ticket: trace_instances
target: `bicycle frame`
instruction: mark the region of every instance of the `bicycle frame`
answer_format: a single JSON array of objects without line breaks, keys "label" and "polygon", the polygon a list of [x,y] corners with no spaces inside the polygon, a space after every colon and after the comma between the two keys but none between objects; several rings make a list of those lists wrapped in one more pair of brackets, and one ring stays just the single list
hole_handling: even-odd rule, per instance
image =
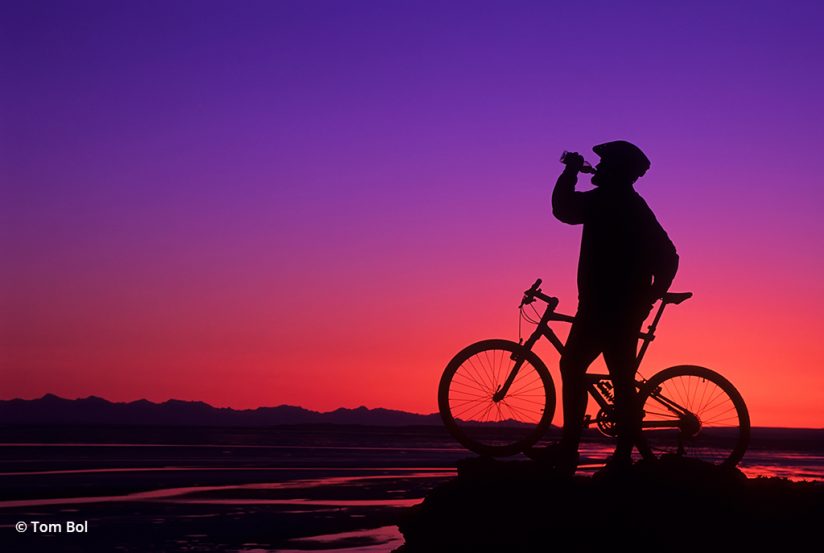
[{"label": "bicycle frame", "polygon": [[[552,298],[537,291],[533,294],[547,303],[547,307],[535,330],[523,344],[525,350],[530,350],[541,337],[547,339],[561,355],[564,350],[564,344],[548,324],[553,321],[573,323],[576,317],[555,312],[558,302],[557,298]],[[609,413],[613,406],[612,400],[611,375],[605,374],[586,373],[586,389],[599,406],[602,412]],[[637,371],[650,344],[655,338],[655,332],[668,302],[662,300],[654,317],[646,332],[639,332],[641,345],[637,352],[635,371]],[[652,391],[651,395],[663,406],[672,412],[678,414],[682,424],[689,424],[692,420],[689,411],[656,391]],[[493,399],[499,400],[505,397],[516,378],[523,361],[516,353],[510,357],[516,362],[507,379],[494,394]],[[641,424],[645,428],[666,428],[681,427],[669,421],[647,421]],[[645,379],[635,380],[636,386],[640,392],[645,384]],[[593,423],[591,416],[587,415],[582,424],[587,427]]]},{"label": "bicycle frame", "polygon": [[[523,344],[525,350],[531,350],[537,341],[542,337],[549,341],[561,355],[564,350],[564,344],[548,324],[553,321],[558,321],[570,323],[575,322],[575,317],[554,311],[558,304],[558,300],[538,292],[534,295],[547,303],[547,307],[535,330]],[[635,370],[637,371],[650,344],[655,338],[655,331],[667,304],[663,300],[646,332],[639,332],[639,338],[642,343],[638,351]],[[517,354],[511,357],[516,363],[507,379],[494,396],[504,398],[516,377],[521,365],[521,360],[517,359]],[[588,388],[592,396],[601,404],[604,400],[597,391],[596,383],[606,379],[612,380],[609,375],[587,374]]]}]

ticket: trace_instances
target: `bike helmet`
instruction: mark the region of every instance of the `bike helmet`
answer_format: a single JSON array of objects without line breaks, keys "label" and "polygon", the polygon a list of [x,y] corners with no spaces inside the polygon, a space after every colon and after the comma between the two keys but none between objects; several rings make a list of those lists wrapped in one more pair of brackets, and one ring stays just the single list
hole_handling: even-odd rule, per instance
[{"label": "bike helmet", "polygon": [[618,140],[597,145],[593,147],[593,151],[602,158],[621,166],[638,177],[643,176],[651,165],[650,161],[644,153],[638,147],[631,143],[623,140]]}]

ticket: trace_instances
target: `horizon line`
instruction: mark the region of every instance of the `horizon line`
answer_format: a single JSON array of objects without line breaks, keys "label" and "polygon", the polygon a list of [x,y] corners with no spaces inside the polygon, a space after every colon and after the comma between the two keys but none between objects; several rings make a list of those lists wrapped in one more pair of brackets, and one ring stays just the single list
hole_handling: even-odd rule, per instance
[{"label": "horizon line", "polygon": [[[111,404],[129,404],[143,401],[156,405],[162,405],[174,401],[184,403],[200,403],[214,409],[225,409],[235,411],[253,411],[261,409],[284,407],[291,407],[321,414],[333,413],[338,410],[351,410],[364,409],[373,411],[378,409],[426,417],[440,414],[438,412],[428,413],[420,413],[385,407],[369,407],[362,405],[355,407],[345,407],[341,406],[329,411],[319,411],[298,405],[288,404],[261,406],[251,408],[219,407],[202,400],[185,400],[172,398],[159,402],[143,398],[126,401],[113,401],[93,394],[85,397],[67,398],[51,392],[47,392],[40,397],[29,399],[17,397],[8,399],[0,398],[0,402],[9,401],[38,401],[50,396],[67,401],[79,401],[89,399],[99,399]],[[824,430],[824,427],[758,425],[751,428],[787,429],[808,430]]]},{"label": "horizon line", "polygon": [[147,402],[156,405],[160,405],[171,402],[192,403],[201,403],[215,409],[227,409],[235,411],[253,411],[258,409],[262,409],[282,407],[293,407],[317,413],[331,413],[341,409],[355,410],[360,409],[375,410],[379,409],[423,416],[438,415],[437,411],[429,413],[423,413],[388,407],[369,407],[362,404],[355,407],[340,406],[329,411],[323,411],[295,404],[283,403],[276,405],[260,405],[256,407],[247,407],[243,408],[228,406],[218,406],[203,400],[193,399],[180,399],[172,397],[165,400],[159,401],[143,398],[120,401],[108,399],[104,397],[92,394],[84,397],[66,397],[50,392],[46,392],[41,397],[27,398],[20,397],[6,398],[0,398],[0,402],[5,401],[35,401],[44,399],[50,396],[63,400],[70,401],[77,401],[89,399],[99,399],[112,404],[128,404],[140,402]]}]

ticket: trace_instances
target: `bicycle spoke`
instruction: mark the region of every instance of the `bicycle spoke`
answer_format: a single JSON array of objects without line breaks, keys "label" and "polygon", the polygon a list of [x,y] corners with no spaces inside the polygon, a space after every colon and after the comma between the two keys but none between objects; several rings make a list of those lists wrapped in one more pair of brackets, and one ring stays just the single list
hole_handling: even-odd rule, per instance
[{"label": "bicycle spoke", "polygon": [[[489,352],[485,350],[484,354],[482,366],[482,376],[484,376],[490,387],[494,390],[494,384],[492,376],[490,373],[491,371],[491,364],[489,358]],[[479,359],[479,364],[481,361]]]},{"label": "bicycle spoke", "polygon": [[476,417],[486,408],[486,404],[482,404],[479,409],[478,404],[474,404],[469,406],[465,409],[454,414],[454,418],[469,421],[475,420]]},{"label": "bicycle spoke", "polygon": [[714,417],[716,418],[732,411],[735,411],[735,405],[728,401],[724,401],[719,403],[711,409],[707,411],[703,414],[704,418],[710,419]]},{"label": "bicycle spoke", "polygon": [[743,429],[749,430],[747,419],[743,419],[734,395],[735,390],[719,376],[701,367],[678,367],[667,370],[668,374],[657,379],[653,376],[642,406],[644,413],[641,432],[648,451],[657,456],[663,454],[685,455],[716,464],[732,459],[737,462],[742,452],[742,440],[747,440]]},{"label": "bicycle spoke", "polygon": [[519,384],[523,384],[523,381],[531,376],[533,376],[540,379],[532,366],[525,362],[521,366],[518,373],[515,378],[512,384],[512,387],[515,387]]},{"label": "bicycle spoke", "polygon": [[487,375],[490,383],[491,389],[494,392],[497,388],[497,384],[495,375],[496,357],[496,352],[492,352],[491,356],[488,351],[484,353],[487,360],[488,366]]},{"label": "bicycle spoke", "polygon": [[501,351],[501,359],[500,359],[496,369],[496,378],[495,376],[496,391],[502,386],[503,382],[502,376],[504,373],[504,366],[505,352]]},{"label": "bicycle spoke", "polygon": [[686,379],[678,379],[676,383],[680,384],[679,401],[680,404],[687,405],[689,396],[689,392],[688,392]]},{"label": "bicycle spoke", "polygon": [[671,416],[679,416],[685,409],[680,403],[661,393],[657,393],[656,395],[649,397],[657,402],[657,407],[664,409]]},{"label": "bicycle spoke", "polygon": [[[517,399],[519,403],[526,403],[534,405],[542,406],[546,403],[544,402],[531,399],[526,399],[522,397],[518,396],[520,397],[514,398]],[[508,397],[504,399],[507,399],[511,401],[513,398],[509,397],[511,396],[506,396]]]},{"label": "bicycle spoke", "polygon": [[721,416],[734,411],[736,410],[735,405],[730,405],[729,407],[717,415],[715,415],[713,419],[703,421],[705,425],[710,425],[710,423],[714,423],[720,421],[725,421],[736,420],[737,416],[732,415],[724,417]]},{"label": "bicycle spoke", "polygon": [[464,418],[465,413],[473,413],[473,415],[477,411],[478,407],[478,402],[473,402],[472,404],[464,409],[457,411],[453,409],[452,415],[454,419],[472,420],[472,414],[469,418]]},{"label": "bicycle spoke", "polygon": [[[477,382],[485,388],[483,389],[489,389],[488,379],[484,378],[485,372],[481,366],[480,370],[476,365],[474,360],[471,357],[468,361],[471,366],[474,370],[477,377]],[[481,360],[478,358],[478,364],[481,364]]]},{"label": "bicycle spoke", "polygon": [[461,406],[470,403],[484,403],[492,398],[480,396],[459,396],[450,394],[450,405],[457,406]]},{"label": "bicycle spoke", "polygon": [[480,419],[484,422],[489,422],[489,418],[488,418],[490,411],[497,405],[493,402],[491,402],[489,406],[486,409]]},{"label": "bicycle spoke", "polygon": [[462,408],[470,404],[484,404],[490,399],[486,398],[472,398],[450,397],[450,404],[453,409],[457,409]]},{"label": "bicycle spoke", "polygon": [[[725,401],[728,401],[728,397],[726,395],[723,391],[719,389],[718,393],[714,396],[710,403],[713,406],[706,409],[710,410],[715,408],[719,405],[723,405]],[[714,403],[717,398],[720,402],[717,404]]]},{"label": "bicycle spoke", "polygon": [[704,384],[705,384],[702,389],[702,392],[701,397],[698,403],[699,403],[699,411],[700,413],[703,409],[704,405],[706,405],[705,400],[705,395],[709,387],[707,382],[705,379]]},{"label": "bicycle spoke", "polygon": [[501,406],[500,404],[496,404],[497,418],[497,419],[499,422],[504,420],[504,417],[502,413]]},{"label": "bicycle spoke", "polygon": [[479,408],[476,406],[471,408],[466,411],[472,413],[465,419],[470,421],[477,420],[487,410],[488,410],[493,402],[489,401],[491,402],[485,403],[487,402],[481,403]]},{"label": "bicycle spoke", "polygon": [[464,414],[470,413],[468,420],[471,420],[478,416],[488,405],[494,403],[490,399],[489,401],[477,400],[473,400],[457,406],[453,406],[452,410],[454,411],[454,418],[461,418]]},{"label": "bicycle spoke", "polygon": [[674,419],[678,419],[680,417],[676,414],[671,412],[660,412],[652,411],[648,409],[645,409],[645,413],[648,415],[656,415],[660,417],[666,417]]},{"label": "bicycle spoke", "polygon": [[688,387],[690,390],[690,394],[688,400],[688,409],[692,412],[696,412],[694,407],[696,402],[697,392],[698,387],[701,383],[695,380],[697,379],[691,375],[688,380]]},{"label": "bicycle spoke", "polygon": [[688,381],[690,386],[690,394],[688,407],[691,412],[695,412],[697,405],[698,390],[701,384],[700,380],[695,377],[691,376]]},{"label": "bicycle spoke", "polygon": [[687,403],[686,398],[688,398],[688,393],[684,382],[682,379],[678,379],[675,383],[680,384],[679,399],[679,403],[686,405]]},{"label": "bicycle spoke", "polygon": [[486,389],[479,386],[470,378],[462,374],[456,374],[455,378],[453,378],[452,385],[456,385],[461,386],[466,389],[470,389],[476,392],[486,393]]},{"label": "bicycle spoke", "polygon": [[518,421],[517,414],[516,416],[514,412],[511,408],[505,401],[501,401],[501,405],[506,408],[509,409],[510,414],[509,417],[511,420]]},{"label": "bicycle spoke", "polygon": [[467,405],[472,404],[477,404],[482,402],[477,399],[467,399],[465,400],[457,399],[450,402],[452,409],[459,409]]},{"label": "bicycle spoke", "polygon": [[478,397],[487,397],[491,395],[485,390],[480,389],[475,386],[468,385],[463,382],[459,382],[453,381],[452,391],[459,391],[463,393],[476,395]]},{"label": "bicycle spoke", "polygon": [[480,389],[486,391],[487,389],[486,385],[478,378],[478,374],[477,370],[471,360],[469,360],[469,365],[463,365],[462,368],[466,367],[465,375],[476,383]]},{"label": "bicycle spoke", "polygon": [[[539,376],[536,375],[536,377],[525,383],[521,383],[521,387],[516,387],[515,383],[510,389],[513,394],[519,392],[525,388],[530,386],[534,386],[537,383],[539,387],[543,388],[543,384]],[[534,389],[533,387],[529,389]]]},{"label": "bicycle spoke", "polygon": [[[712,402],[714,397],[718,394],[723,394],[723,390],[720,390],[717,386],[711,387],[710,382],[706,381],[704,383],[704,392],[701,399],[698,403],[698,406],[695,412],[698,413],[702,413],[711,402]],[[707,389],[711,390],[707,395]]]},{"label": "bicycle spoke", "polygon": [[[474,368],[475,366],[478,376],[479,380],[487,389],[491,389],[493,385],[492,381],[483,358],[479,357],[475,360],[470,359],[470,362]],[[485,355],[486,359],[488,362],[488,355]],[[475,362],[477,361],[477,367]]]},{"label": "bicycle spoke", "polygon": [[482,401],[486,401],[492,399],[488,396],[485,396],[470,394],[463,393],[463,395],[458,395],[463,392],[450,393],[450,400],[453,401],[459,402],[476,401],[474,402]]},{"label": "bicycle spoke", "polygon": [[450,398],[455,394],[459,394],[470,397],[481,398],[491,397],[491,395],[487,393],[484,393],[474,388],[465,388],[460,384],[452,387],[450,391]]},{"label": "bicycle spoke", "polygon": [[492,356],[492,362],[490,374],[493,382],[493,389],[497,390],[500,386],[499,374],[502,361],[502,356],[499,354],[502,352],[493,352],[491,358]]},{"label": "bicycle spoke", "polygon": [[687,377],[681,380],[684,387],[685,392],[684,399],[684,404],[687,410],[691,411],[690,407],[691,401],[691,381],[692,383],[691,377]]},{"label": "bicycle spoke", "polygon": [[[691,377],[691,382],[693,383],[689,407],[692,412],[696,412],[700,406],[699,399],[699,391],[702,386],[702,380],[695,377]],[[703,384],[705,387],[706,385],[704,382]]]},{"label": "bicycle spoke", "polygon": [[522,413],[520,409],[517,409],[511,405],[507,403],[504,404],[514,413],[516,413],[520,420],[527,421],[532,420],[526,416]]},{"label": "bicycle spoke", "polygon": [[520,396],[524,394],[528,394],[537,390],[543,390],[543,386],[542,383],[528,389],[521,389],[513,393],[507,394],[507,397],[512,396]]}]

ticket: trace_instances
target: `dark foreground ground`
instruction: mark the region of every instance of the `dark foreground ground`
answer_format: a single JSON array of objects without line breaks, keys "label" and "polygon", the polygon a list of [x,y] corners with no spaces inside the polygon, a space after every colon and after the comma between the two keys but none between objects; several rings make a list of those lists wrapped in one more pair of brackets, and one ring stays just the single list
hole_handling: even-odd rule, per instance
[{"label": "dark foreground ground", "polygon": [[[98,426],[92,427],[0,427],[0,553],[191,552],[259,553],[313,551],[356,553],[389,553],[407,542],[406,551],[588,551],[623,542],[627,551],[671,551],[690,545],[701,551],[737,551],[745,545],[758,544],[751,551],[762,551],[767,541],[798,542],[816,533],[822,517],[822,484],[803,483],[804,479],[824,480],[824,432],[759,428],[741,467],[749,479],[737,472],[718,474],[693,466],[640,466],[628,481],[599,481],[591,478],[613,446],[592,436],[584,443],[582,465],[575,479],[560,480],[525,458],[497,462],[474,460],[439,427],[400,428],[341,426],[247,428]],[[63,531],[33,532],[32,521],[64,524]],[[88,521],[88,531],[68,534],[65,524]],[[22,533],[15,529],[18,521],[29,525]]]},{"label": "dark foreground ground", "polygon": [[458,463],[458,477],[435,488],[420,505],[408,509],[399,525],[406,542],[396,553],[419,553],[437,551],[507,552],[596,551],[670,552],[675,551],[729,552],[746,551],[797,551],[821,547],[821,524],[824,519],[824,484],[792,481],[779,478],[748,478],[737,469],[722,469],[696,461],[672,458],[652,463],[641,461],[624,475],[565,478],[556,476],[531,461],[504,462],[472,458]]}]

